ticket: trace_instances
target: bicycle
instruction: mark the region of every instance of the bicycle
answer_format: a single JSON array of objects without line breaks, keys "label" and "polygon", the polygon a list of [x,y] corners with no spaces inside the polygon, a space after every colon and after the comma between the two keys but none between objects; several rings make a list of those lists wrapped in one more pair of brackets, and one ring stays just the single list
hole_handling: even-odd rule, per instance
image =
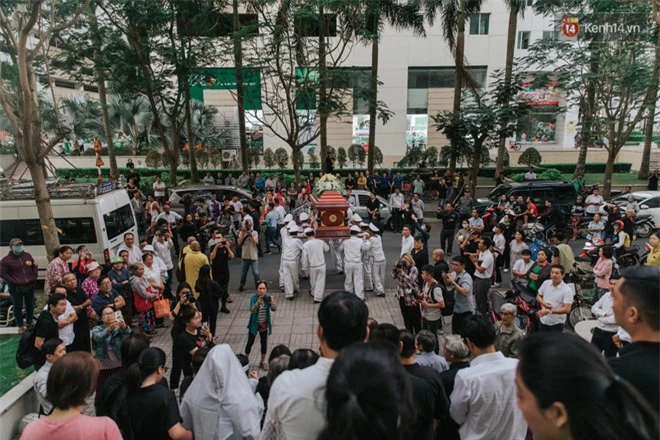
[{"label": "bicycle", "polygon": [[593,296],[589,297],[583,296],[581,284],[585,281],[583,277],[574,272],[569,273],[569,280],[574,286],[575,292],[573,304],[570,312],[568,321],[572,329],[575,329],[575,326],[578,322],[595,319],[595,316],[591,313],[591,308],[594,302],[593,300]]}]

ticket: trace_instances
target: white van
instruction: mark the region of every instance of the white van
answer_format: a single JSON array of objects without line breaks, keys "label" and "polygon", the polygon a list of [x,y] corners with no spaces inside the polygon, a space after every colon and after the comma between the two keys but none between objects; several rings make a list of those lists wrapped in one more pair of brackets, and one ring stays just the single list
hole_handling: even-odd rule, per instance
[{"label": "white van", "polygon": [[[128,193],[123,189],[113,189],[109,183],[98,186],[91,184],[75,184],[49,188],[52,209],[59,232],[60,244],[71,246],[75,250],[77,246],[84,245],[92,252],[96,261],[109,263],[111,257],[116,256],[118,247],[123,243],[123,234],[130,232],[138,237],[137,224]],[[13,187],[5,190],[0,196],[0,258],[9,253],[9,243],[12,238],[22,238],[25,249],[37,260],[39,268],[39,278],[44,280],[48,261],[36,205],[32,195],[32,188],[28,187],[19,188]]]}]

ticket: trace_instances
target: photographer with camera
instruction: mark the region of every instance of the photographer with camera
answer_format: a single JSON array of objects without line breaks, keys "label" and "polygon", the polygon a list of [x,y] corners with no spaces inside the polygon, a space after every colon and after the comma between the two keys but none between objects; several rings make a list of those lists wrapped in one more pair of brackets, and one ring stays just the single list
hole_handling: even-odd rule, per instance
[{"label": "photographer with camera", "polygon": [[245,350],[245,354],[249,357],[253,345],[258,334],[260,338],[261,350],[261,355],[260,368],[265,371],[269,369],[266,361],[267,345],[267,340],[268,336],[272,331],[270,311],[276,311],[277,305],[275,298],[268,293],[268,284],[264,281],[257,281],[257,293],[250,298],[250,309],[251,314],[248,325],[249,332],[248,337],[248,341]]},{"label": "photographer with camera", "polygon": [[406,253],[401,256],[400,260],[396,262],[395,266],[392,272],[392,276],[397,282],[397,287],[396,294],[404,321],[405,328],[414,333],[418,332],[422,329],[421,320],[421,314],[419,306],[420,292],[418,284],[419,271],[415,266],[414,260],[410,254]]},{"label": "photographer with camera", "polygon": [[241,275],[239,287],[239,291],[243,291],[247,276],[248,271],[251,267],[256,287],[256,285],[259,279],[258,257],[258,250],[259,236],[258,232],[254,230],[254,222],[251,216],[245,216],[241,227],[239,233],[237,244],[240,250],[242,260]]},{"label": "photographer with camera", "polygon": [[209,242],[209,247],[211,250],[210,258],[211,262],[213,280],[218,282],[222,290],[223,294],[221,298],[221,306],[220,311],[224,313],[230,313],[226,306],[227,302],[231,302],[229,295],[228,286],[230,278],[229,264],[228,261],[234,259],[234,254],[231,248],[233,241],[228,240],[217,228],[213,232],[213,238]]},{"label": "photographer with camera", "polygon": [[175,324],[182,308],[188,306],[196,309],[196,300],[191,287],[187,282],[180,282],[177,287],[176,298],[171,310],[170,319],[175,325],[172,326],[170,334],[172,339],[172,368],[169,380],[170,388],[174,389],[178,388],[181,374],[181,361],[180,350],[178,344],[178,339],[183,329]]}]

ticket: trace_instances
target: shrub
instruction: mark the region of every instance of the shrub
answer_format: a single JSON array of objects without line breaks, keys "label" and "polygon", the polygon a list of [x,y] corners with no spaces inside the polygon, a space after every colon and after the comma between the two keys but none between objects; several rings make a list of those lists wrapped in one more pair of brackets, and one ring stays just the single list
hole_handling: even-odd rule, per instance
[{"label": "shrub", "polygon": [[542,160],[542,157],[538,150],[532,147],[525,150],[518,159],[518,164],[530,166],[535,166],[541,164]]},{"label": "shrub", "polygon": [[145,158],[145,163],[147,167],[154,168],[158,168],[159,166],[162,162],[161,154],[156,150],[155,149],[151,149],[147,154]]},{"label": "shrub", "polygon": [[339,166],[340,169],[343,169],[345,164],[347,163],[348,158],[346,149],[340,146],[337,150],[337,162]]},{"label": "shrub", "polygon": [[275,161],[279,168],[282,169],[288,168],[287,167],[289,159],[289,156],[287,152],[283,147],[280,147],[276,149],[274,153],[275,157]]},{"label": "shrub", "polygon": [[264,165],[269,169],[273,168],[275,165],[275,158],[273,150],[270,148],[266,148],[264,151],[263,159],[264,161]]},{"label": "shrub", "polygon": [[429,147],[425,152],[425,160],[428,167],[434,167],[438,164],[439,156],[439,150],[435,147]]}]

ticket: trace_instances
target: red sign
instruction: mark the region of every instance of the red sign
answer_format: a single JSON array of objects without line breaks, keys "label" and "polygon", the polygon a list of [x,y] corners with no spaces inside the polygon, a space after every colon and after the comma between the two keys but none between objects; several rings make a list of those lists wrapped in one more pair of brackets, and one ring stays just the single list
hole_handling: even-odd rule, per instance
[{"label": "red sign", "polygon": [[572,39],[578,36],[580,29],[580,25],[578,17],[563,17],[561,25],[561,33],[567,38]]}]

